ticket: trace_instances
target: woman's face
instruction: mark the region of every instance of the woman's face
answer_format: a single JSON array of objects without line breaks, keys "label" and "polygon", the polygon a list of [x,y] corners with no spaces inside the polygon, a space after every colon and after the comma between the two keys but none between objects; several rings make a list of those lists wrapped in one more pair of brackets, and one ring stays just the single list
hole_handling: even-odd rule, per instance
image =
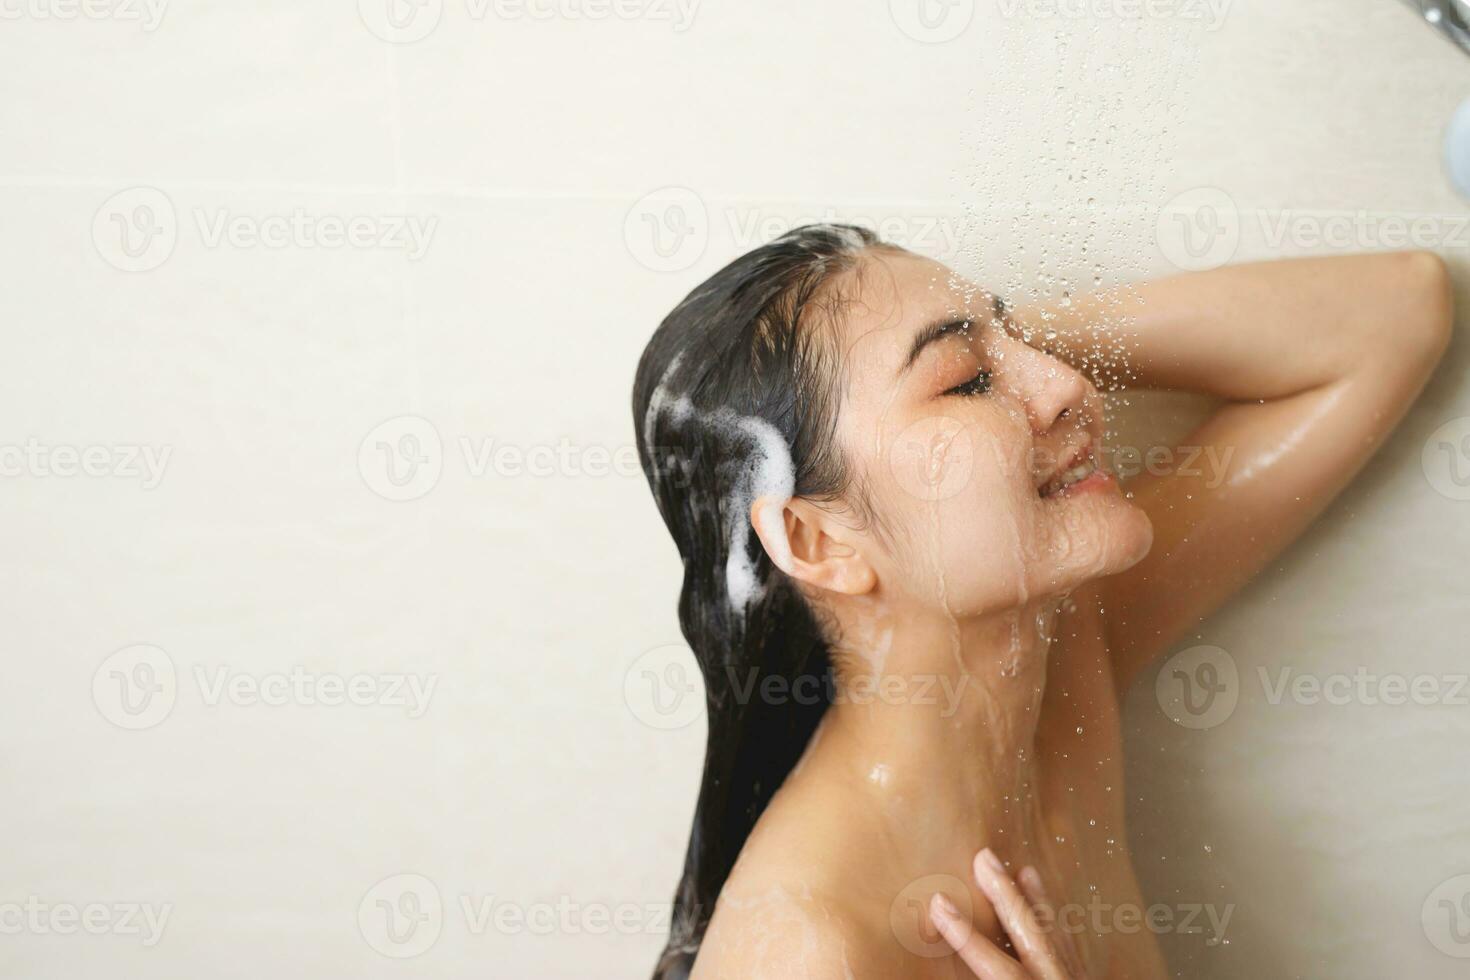
[{"label": "woman's face", "polygon": [[839,325],[846,378],[837,436],[875,520],[859,546],[888,598],[941,606],[955,617],[1001,610],[1127,568],[1146,555],[1153,536],[1148,517],[1122,495],[1113,477],[1102,469],[1103,408],[1101,396],[1084,376],[1061,360],[1025,343],[996,308],[995,296],[959,279],[946,266],[908,253],[871,249],[847,285]]}]

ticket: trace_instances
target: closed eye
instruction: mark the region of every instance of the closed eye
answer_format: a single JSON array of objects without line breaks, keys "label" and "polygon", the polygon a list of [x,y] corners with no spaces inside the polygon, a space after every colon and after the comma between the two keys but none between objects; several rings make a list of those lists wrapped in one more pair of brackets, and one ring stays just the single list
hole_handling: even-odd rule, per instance
[{"label": "closed eye", "polygon": [[991,371],[981,368],[973,378],[949,389],[942,394],[947,395],[974,396],[984,394],[991,390]]}]

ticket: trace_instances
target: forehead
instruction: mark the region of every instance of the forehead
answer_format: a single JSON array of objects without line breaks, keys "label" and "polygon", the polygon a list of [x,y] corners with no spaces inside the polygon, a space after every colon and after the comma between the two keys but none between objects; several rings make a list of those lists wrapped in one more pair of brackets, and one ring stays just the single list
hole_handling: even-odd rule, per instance
[{"label": "forehead", "polygon": [[842,307],[836,323],[846,373],[851,381],[891,379],[901,366],[916,332],[936,320],[972,317],[992,302],[991,295],[939,262],[912,253],[885,249],[873,249],[864,254],[854,273],[843,286]]}]

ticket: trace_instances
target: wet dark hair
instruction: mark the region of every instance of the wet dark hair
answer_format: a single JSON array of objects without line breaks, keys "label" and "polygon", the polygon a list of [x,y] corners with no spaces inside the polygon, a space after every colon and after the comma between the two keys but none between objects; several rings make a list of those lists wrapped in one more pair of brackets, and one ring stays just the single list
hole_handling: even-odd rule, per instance
[{"label": "wet dark hair", "polygon": [[[755,823],[799,759],[832,698],[829,643],[807,601],[774,565],[749,529],[749,493],[763,448],[749,426],[730,422],[754,419],[761,432],[773,428],[791,455],[794,496],[830,501],[847,492],[850,475],[834,443],[841,377],[837,328],[842,300],[835,283],[867,247],[884,247],[871,232],[851,225],[803,226],[734,260],[689,294],[662,322],[641,356],[632,393],[640,459],[657,504],[683,558],[684,574],[678,609],[681,628],[699,663],[705,684],[708,736],[703,774],[682,876],[676,892],[670,939],[655,970],[655,980],[682,980],[690,971],[721,889]],[[745,603],[729,580],[730,549],[747,549],[734,557],[755,570],[756,589]],[[774,677],[783,697],[761,697],[762,686]]]}]

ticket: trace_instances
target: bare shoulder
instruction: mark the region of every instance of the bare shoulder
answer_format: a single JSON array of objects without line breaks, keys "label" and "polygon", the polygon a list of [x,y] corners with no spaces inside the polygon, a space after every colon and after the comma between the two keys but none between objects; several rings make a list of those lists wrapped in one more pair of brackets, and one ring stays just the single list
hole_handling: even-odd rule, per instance
[{"label": "bare shoulder", "polygon": [[722,893],[701,948],[690,980],[743,980],[750,977],[825,980],[854,980],[869,973],[872,953],[864,939],[865,930],[839,903],[806,885],[771,883],[729,888]]},{"label": "bare shoulder", "polygon": [[855,835],[856,818],[838,822],[812,819],[812,815],[842,812],[835,804],[811,800],[809,786],[789,792],[784,788],[757,826],[721,892],[692,973],[692,980],[811,978],[815,980],[851,980],[904,975],[904,963],[894,961],[897,950],[885,918],[888,902],[877,902],[846,855],[862,852]]}]

